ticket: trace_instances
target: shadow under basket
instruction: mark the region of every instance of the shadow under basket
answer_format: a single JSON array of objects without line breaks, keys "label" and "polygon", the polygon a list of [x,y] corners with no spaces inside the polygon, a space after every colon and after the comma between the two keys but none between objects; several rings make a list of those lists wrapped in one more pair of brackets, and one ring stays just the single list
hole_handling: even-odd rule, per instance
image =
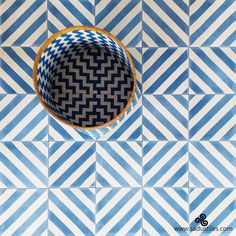
[{"label": "shadow under basket", "polygon": [[130,111],[135,105],[140,94],[136,86],[135,68],[130,54],[120,41],[109,33],[94,27],[83,27],[71,27],[58,32],[51,36],[41,47],[36,58],[34,66],[34,83],[37,95],[40,101],[44,107],[54,118],[95,138],[99,137],[115,127]]}]

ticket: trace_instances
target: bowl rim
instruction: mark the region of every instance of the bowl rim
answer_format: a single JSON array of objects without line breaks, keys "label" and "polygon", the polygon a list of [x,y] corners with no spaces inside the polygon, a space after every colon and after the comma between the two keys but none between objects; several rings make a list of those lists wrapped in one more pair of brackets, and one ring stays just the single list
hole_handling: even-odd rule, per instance
[{"label": "bowl rim", "polygon": [[[33,81],[36,94],[40,102],[47,112],[53,117],[63,123],[72,127],[72,128],[76,128],[82,130],[93,130],[109,126],[110,125],[118,120],[122,117],[129,108],[135,96],[136,88],[137,84],[136,77],[136,73],[134,63],[130,54],[126,47],[121,42],[120,40],[110,33],[102,29],[96,27],[90,26],[73,26],[61,30],[57,32],[52,35],[43,43],[38,52],[34,62],[33,71]],[[134,82],[133,89],[132,93],[126,105],[119,114],[112,119],[105,123],[95,126],[86,127],[73,124],[62,119],[61,119],[57,116],[46,106],[41,97],[38,86],[38,74],[37,76],[38,65],[42,54],[47,47],[53,40],[62,35],[69,32],[73,31],[75,30],[88,30],[100,33],[105,35],[115,41],[124,51],[128,58],[131,65],[131,67],[133,75],[132,77]]]}]

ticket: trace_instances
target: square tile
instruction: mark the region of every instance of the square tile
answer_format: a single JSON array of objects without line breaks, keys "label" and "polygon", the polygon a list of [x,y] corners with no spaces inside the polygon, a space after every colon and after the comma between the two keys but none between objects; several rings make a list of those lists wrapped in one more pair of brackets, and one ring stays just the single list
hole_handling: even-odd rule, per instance
[{"label": "square tile", "polygon": [[223,140],[227,141],[232,140],[236,140],[236,95],[191,95],[189,105],[189,134],[191,140],[216,140],[214,141]]},{"label": "square tile", "polygon": [[0,188],[46,188],[48,185],[48,144],[45,142],[2,142],[0,145],[1,154],[0,152],[1,162]]},{"label": "square tile", "polygon": [[65,0],[48,0],[48,29],[50,34],[52,34],[62,29],[67,28],[73,26],[85,25],[86,26],[94,26],[95,21],[94,10],[94,1],[92,0],[69,0],[71,1]]},{"label": "square tile", "polygon": [[142,181],[142,144],[135,142],[97,142],[96,147],[96,172],[97,178],[96,187],[141,187]]},{"label": "square tile", "polygon": [[142,99],[140,98],[137,103],[136,105],[118,125],[113,129],[104,135],[99,138],[98,141],[142,141]]},{"label": "square tile", "polygon": [[40,46],[47,38],[47,0],[42,0],[9,0],[5,1],[0,1],[0,17],[1,21],[0,28],[1,35],[0,40],[0,44],[6,46],[14,45],[17,46]]},{"label": "square tile", "polygon": [[204,230],[207,227],[211,229],[215,226],[219,232],[221,227],[233,227],[227,230],[233,232],[224,232],[228,235],[234,235],[236,231],[235,219],[236,207],[236,189],[212,188],[194,188],[190,190],[190,213],[189,217],[190,223],[190,227],[196,231],[191,233],[194,235],[202,235],[201,231],[196,232],[197,227]]},{"label": "square tile", "polygon": [[176,142],[172,142],[163,141],[159,142],[144,142],[143,147],[143,185],[146,187],[188,187],[188,146],[187,142],[182,141]]},{"label": "square tile", "polygon": [[0,78],[1,82],[0,81],[1,86],[0,93],[3,94],[33,94],[35,93],[32,76],[33,72],[33,66],[35,58],[39,48],[25,47],[0,47],[0,74],[1,74]]},{"label": "square tile", "polygon": [[142,16],[142,5],[140,0],[128,0],[124,1],[124,0],[119,1],[107,0],[96,0],[95,11],[95,24],[96,26],[105,30],[109,32],[118,38],[125,46],[130,47],[142,47],[141,36],[142,24],[141,20]]},{"label": "square tile", "polygon": [[48,141],[48,117],[47,113],[40,103],[35,95],[7,95],[0,95],[0,128],[1,126],[0,135],[0,139],[3,141],[9,141],[13,140],[18,141]]},{"label": "square tile", "polygon": [[53,188],[56,187],[64,188],[77,187],[90,187],[95,186],[95,142],[49,142],[49,186]]},{"label": "square tile", "polygon": [[0,189],[0,206],[1,224],[0,231],[1,235],[38,235],[47,236],[47,214],[48,216],[47,207],[47,201],[48,191],[44,189],[6,189],[4,190]]},{"label": "square tile", "polygon": [[153,48],[145,48],[143,51],[143,94],[182,94],[187,93],[188,89],[188,55],[187,48],[159,48],[157,49]]},{"label": "square tile", "polygon": [[152,141],[159,140],[166,140],[171,141],[182,140],[186,140],[188,137],[188,95],[145,95],[143,98],[143,130],[144,140],[148,140]]},{"label": "square tile", "polygon": [[90,236],[95,235],[95,189],[81,188],[83,189],[53,189],[49,190],[49,219],[48,223],[49,235],[79,235]]},{"label": "square tile", "polygon": [[141,189],[137,188],[105,188],[99,189],[98,187],[96,195],[96,236],[113,235],[133,235],[142,236],[142,193]]},{"label": "square tile", "polygon": [[57,120],[51,116],[49,116],[49,131],[48,129],[49,139],[51,141],[89,141],[93,140],[92,137],[89,136],[83,133],[79,130],[71,127]]},{"label": "square tile", "polygon": [[236,33],[235,29],[236,25],[235,21],[236,13],[236,2],[233,0],[222,1],[220,0],[190,0],[190,45],[195,46],[212,46],[216,47],[225,46],[236,46]]},{"label": "square tile", "polygon": [[170,1],[166,0],[156,0],[152,1],[148,0],[144,0],[143,3],[143,47],[168,47],[187,46],[188,42],[189,10],[189,0]]},{"label": "square tile", "polygon": [[205,141],[201,142],[190,142],[189,150],[190,154],[189,172],[190,182],[190,187],[227,187],[232,188],[236,186],[236,142],[208,142]]},{"label": "square tile", "polygon": [[231,94],[236,93],[236,48],[193,48],[189,50],[190,64],[190,94]]},{"label": "square tile", "polygon": [[174,227],[188,227],[188,189],[160,188],[145,188],[143,194],[143,235],[147,236],[158,235],[188,235],[183,232],[181,234],[177,234]]}]

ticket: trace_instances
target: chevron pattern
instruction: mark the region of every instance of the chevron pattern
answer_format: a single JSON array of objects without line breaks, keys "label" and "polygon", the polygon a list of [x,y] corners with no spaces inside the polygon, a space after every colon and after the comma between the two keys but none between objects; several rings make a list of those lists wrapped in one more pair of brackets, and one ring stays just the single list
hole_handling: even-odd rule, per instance
[{"label": "chevron pattern", "polygon": [[0,137],[2,141],[9,141],[13,140],[20,141],[47,141],[48,137],[47,131],[48,119],[47,113],[41,105],[40,105],[36,95],[0,95],[0,125],[1,129],[0,132]]},{"label": "chevron pattern", "polygon": [[48,175],[47,162],[47,143],[37,142],[5,142],[0,144],[0,151],[1,149],[0,158],[0,170],[1,168],[0,177],[0,188],[44,188],[48,186],[47,179]]},{"label": "chevron pattern", "polygon": [[155,0],[151,1],[147,0],[143,0],[143,47],[165,47],[188,46],[188,24],[189,26],[188,17],[188,4],[183,0],[175,1]]},{"label": "chevron pattern", "polygon": [[197,95],[193,96],[193,94],[190,98],[189,107],[190,105],[189,122],[189,132],[191,140],[236,140],[236,95]]},{"label": "chevron pattern", "polygon": [[[219,188],[211,189],[213,188],[204,189],[200,188],[190,189],[190,225],[195,228],[197,225],[194,220],[197,216],[198,217],[203,211],[207,217],[208,226],[217,227],[232,227],[233,231],[231,232],[223,232],[227,235],[234,235],[236,232],[236,223],[235,219],[236,209],[235,205],[236,203],[236,193],[235,189],[229,189]],[[195,234],[198,235],[200,234]]]},{"label": "chevron pattern", "polygon": [[[149,236],[158,235],[178,235],[173,227],[187,227],[188,225],[187,220],[188,222],[188,200],[187,189],[183,188],[184,189],[162,188],[148,188],[144,189],[143,198],[143,235],[151,235]],[[187,232],[181,232],[181,235],[188,235]]]},{"label": "chevron pattern", "polygon": [[0,228],[2,236],[17,235],[38,235],[47,236],[47,191],[43,189],[6,189],[4,190],[0,190],[0,204],[1,226]]},{"label": "chevron pattern", "polygon": [[49,156],[49,187],[59,187],[63,188],[76,187],[91,187],[95,185],[95,144],[92,142],[57,142],[50,143]]},{"label": "chevron pattern", "polygon": [[142,15],[141,10],[141,1],[137,0],[130,0],[124,1],[120,0],[116,1],[108,0],[96,0],[95,11],[95,24],[97,27],[102,28],[116,36],[125,46],[130,47],[141,47],[141,23],[142,25],[141,19]]},{"label": "chevron pattern", "polygon": [[0,41],[1,45],[7,46],[11,45],[28,46],[39,46],[46,40],[47,36],[47,14],[46,12],[47,8],[46,1],[42,0],[32,1],[22,0],[18,1],[12,0],[6,1],[0,1],[0,20],[1,18],[0,29],[1,34]]},{"label": "chevron pattern", "polygon": [[191,142],[190,145],[190,179],[190,183],[192,187],[228,187],[230,188],[236,186],[236,155],[235,157],[236,149],[236,142]]},{"label": "chevron pattern", "polygon": [[188,63],[187,50],[183,48],[176,48],[178,49],[170,48],[160,48],[156,49],[152,48],[148,49],[144,48],[143,51],[143,90],[144,94],[164,94],[162,93],[171,94],[182,94],[187,92],[188,86]]},{"label": "chevron pattern", "polygon": [[96,167],[97,179],[96,187],[141,187],[142,164],[141,160],[142,148],[141,143],[131,142],[99,142],[96,147],[97,155],[96,159],[97,163]]},{"label": "chevron pattern", "polygon": [[98,187],[96,197],[96,236],[112,235],[116,234],[121,236],[128,235],[133,235],[142,236],[141,220],[142,216],[141,204],[141,200],[142,194],[141,189],[137,188],[107,188],[99,189]]},{"label": "chevron pattern", "polygon": [[201,1],[191,0],[190,3],[190,45],[195,46],[211,46],[215,47],[226,46],[236,46],[235,16],[236,2],[233,0],[222,1],[202,0]]},{"label": "chevron pattern", "polygon": [[49,220],[48,224],[49,230],[50,235],[76,235],[93,236],[95,233],[95,194],[94,189],[53,189],[49,191]]},{"label": "chevron pattern", "polygon": [[167,140],[171,141],[180,140],[186,140],[188,135],[187,124],[188,105],[187,96],[183,95],[183,96],[178,95],[172,96],[174,95],[165,95],[161,96],[145,95],[143,102],[143,134],[145,140]]},{"label": "chevron pattern", "polygon": [[50,34],[56,33],[58,31],[65,28],[72,26],[79,25],[94,26],[95,22],[94,10],[95,12],[94,0],[69,0],[71,1],[65,0],[49,0],[48,5],[48,29]]},{"label": "chevron pattern", "polygon": [[186,187],[188,180],[188,162],[187,164],[188,158],[188,149],[187,142],[169,142],[163,141],[165,142],[145,142],[143,148],[143,185],[149,187]]},{"label": "chevron pattern", "polygon": [[35,92],[33,87],[32,70],[33,65],[36,54],[39,48],[21,47],[2,47],[0,50],[0,75],[1,73],[0,80],[1,88],[0,90],[1,94],[34,94]]},{"label": "chevron pattern", "polygon": [[192,48],[190,51],[190,93],[205,94],[229,94],[236,93],[236,48]]}]

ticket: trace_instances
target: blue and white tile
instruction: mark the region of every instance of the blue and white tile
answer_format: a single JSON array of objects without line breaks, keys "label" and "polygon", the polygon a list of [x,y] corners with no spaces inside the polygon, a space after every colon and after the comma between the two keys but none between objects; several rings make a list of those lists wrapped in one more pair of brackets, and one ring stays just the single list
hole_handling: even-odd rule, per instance
[{"label": "blue and white tile", "polygon": [[8,0],[6,1],[0,1],[0,20],[1,18],[0,27],[1,36],[0,39],[0,44],[6,46],[14,45],[17,46],[40,46],[47,38],[47,1],[43,0],[32,1],[30,0]]},{"label": "blue and white tile", "polygon": [[202,140],[211,140],[217,141],[221,140],[230,141],[236,140],[236,95],[191,95],[189,105],[190,110],[189,113],[189,131],[190,139],[195,141]]},{"label": "blue and white tile", "polygon": [[176,142],[172,142],[163,141],[159,142],[143,142],[143,187],[187,187],[188,183],[188,147],[187,142],[182,141]]},{"label": "blue and white tile", "polygon": [[231,94],[236,93],[236,48],[193,48],[189,50],[190,64],[190,94]]},{"label": "blue and white tile", "polygon": [[200,142],[190,142],[189,150],[190,154],[189,172],[190,178],[190,187],[219,187],[223,188],[225,187],[232,188],[236,186],[236,142],[228,142],[224,141],[218,142],[209,142],[204,141]]},{"label": "blue and white tile", "polygon": [[183,189],[165,188],[145,188],[143,194],[143,235],[148,236],[161,235],[159,236],[165,235],[188,235],[187,232],[182,232],[179,234],[174,230],[174,227],[188,227],[188,190],[184,188]]},{"label": "blue and white tile", "polygon": [[13,140],[18,141],[47,141],[48,137],[48,117],[47,113],[37,99],[36,95],[8,95],[0,95],[0,128],[1,126],[0,135],[0,139],[3,141],[9,141]]},{"label": "blue and white tile", "polygon": [[213,0],[191,0],[190,3],[190,45],[195,46],[211,46],[218,47],[225,46],[223,47],[232,46],[236,46],[236,30],[235,32],[236,24],[235,20],[236,14],[236,2],[233,0],[222,1],[220,0],[211,1]]},{"label": "blue and white tile", "polygon": [[142,105],[141,98],[140,98],[136,105],[115,128],[110,131],[102,136],[97,140],[101,141],[142,141]]},{"label": "blue and white tile", "polygon": [[141,187],[142,181],[142,144],[135,142],[97,142],[96,147],[96,187]]},{"label": "blue and white tile", "polygon": [[1,236],[18,235],[38,235],[47,236],[47,214],[48,216],[47,207],[47,190],[41,189],[6,189],[4,190],[0,190],[0,207],[1,223],[0,232]]},{"label": "blue and white tile", "polygon": [[145,49],[143,51],[143,93],[146,94],[183,94],[187,92],[188,88],[188,54],[186,48],[159,48],[157,49],[153,48]]},{"label": "blue and white tile", "polygon": [[[205,214],[208,225],[206,226],[219,227],[217,228],[224,227],[232,227],[232,231],[228,232],[222,232],[222,234],[214,234],[217,235],[235,235],[236,231],[236,223],[235,219],[236,211],[236,190],[228,188],[194,188],[190,189],[190,193],[189,197],[190,201],[190,215],[189,213],[190,226],[193,227],[202,226],[198,223],[195,222],[195,219],[199,217],[201,214]],[[203,232],[194,232],[194,235],[203,235]]]},{"label": "blue and white tile", "polygon": [[89,141],[93,140],[92,137],[89,136],[83,133],[77,129],[70,127],[70,126],[58,121],[54,118],[51,116],[49,116],[49,131],[48,129],[49,139],[51,141]]},{"label": "blue and white tile", "polygon": [[49,142],[49,186],[53,188],[56,187],[64,188],[77,187],[90,187],[95,186],[95,142]]},{"label": "blue and white tile", "polygon": [[1,168],[0,177],[0,188],[44,188],[48,186],[48,146],[46,142],[2,142],[0,145],[1,154],[0,152],[0,170]]},{"label": "blue and white tile", "polygon": [[186,140],[188,137],[188,96],[186,95],[145,95],[143,98],[143,130],[144,140],[148,140],[152,141],[159,140],[166,140],[171,141],[182,140]]},{"label": "blue and white tile", "polygon": [[69,0],[71,1],[65,0],[48,0],[48,29],[50,34],[52,34],[62,29],[73,26],[85,25],[86,26],[94,26],[95,21],[94,8],[94,0]]},{"label": "blue and white tile", "polygon": [[0,82],[1,86],[0,91],[1,94],[33,94],[35,93],[33,84],[33,80],[32,76],[33,72],[33,66],[36,55],[38,48],[36,47],[0,47]]},{"label": "blue and white tile", "polygon": [[142,47],[141,36],[142,24],[141,20],[142,16],[142,5],[140,0],[125,0],[127,1],[120,0],[116,1],[110,0],[96,0],[95,11],[95,22],[96,26],[105,30],[116,36],[125,46],[130,47]]},{"label": "blue and white tile", "polygon": [[118,235],[122,236],[127,235],[133,235],[142,236],[142,190],[139,188],[97,188],[96,191],[96,236],[113,235]]},{"label": "blue and white tile", "polygon": [[75,188],[71,189],[53,189],[49,190],[49,219],[48,223],[49,235],[79,235],[90,236],[95,235],[95,189],[83,188],[80,189]]},{"label": "blue and white tile", "polygon": [[189,9],[189,0],[170,1],[162,0],[156,0],[152,1],[148,0],[144,0],[143,3],[143,47],[168,47],[188,46],[188,37],[189,15],[188,17]]}]

